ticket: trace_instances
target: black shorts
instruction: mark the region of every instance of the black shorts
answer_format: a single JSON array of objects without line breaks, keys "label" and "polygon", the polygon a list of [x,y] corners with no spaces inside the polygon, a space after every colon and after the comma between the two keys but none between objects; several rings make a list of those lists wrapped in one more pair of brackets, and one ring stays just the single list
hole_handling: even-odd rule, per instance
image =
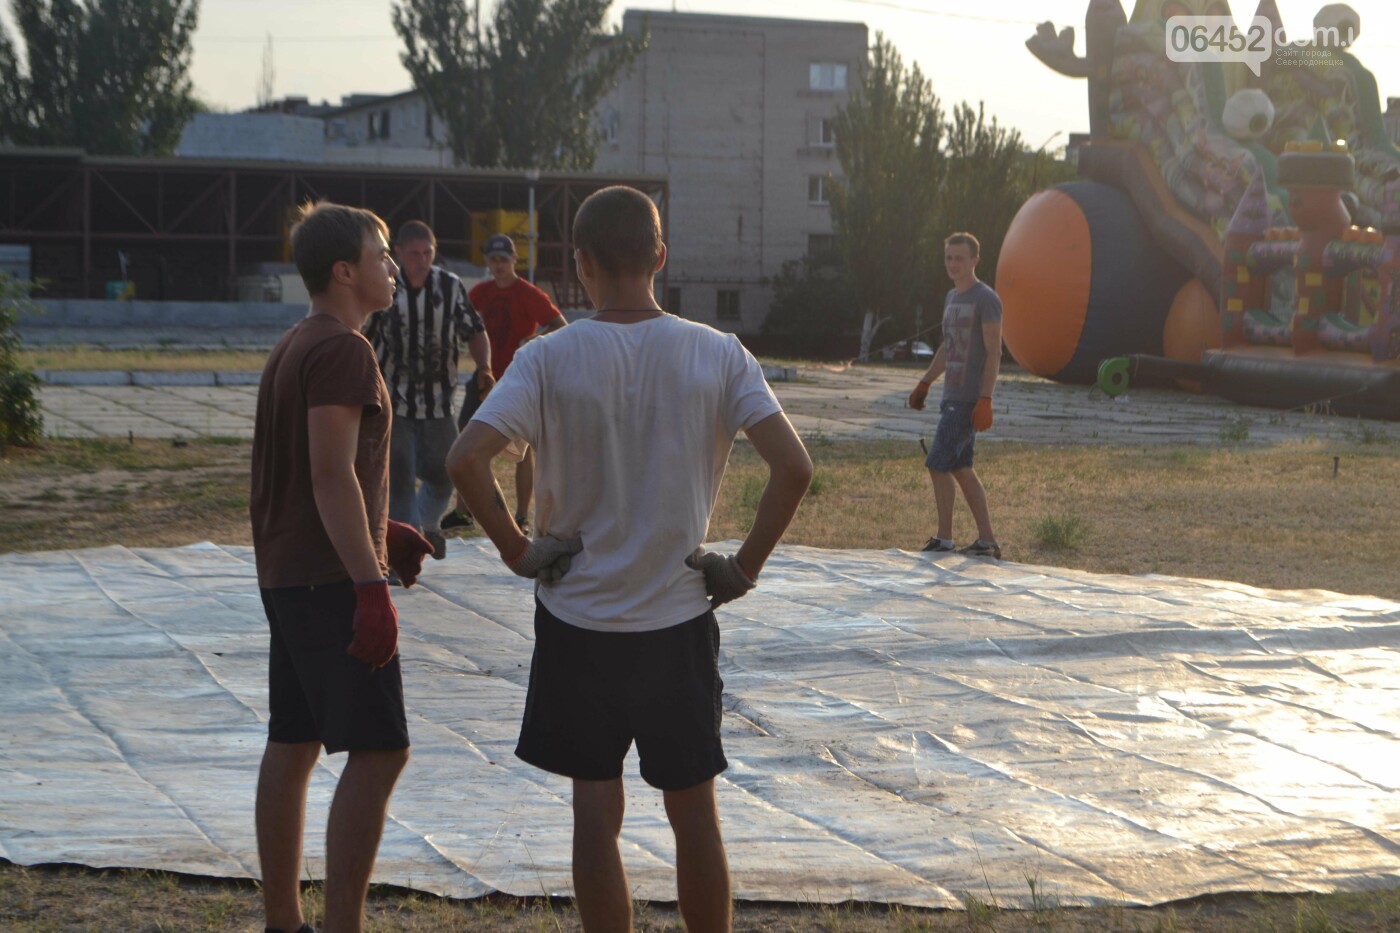
[{"label": "black shorts", "polygon": [[397,654],[389,664],[377,670],[345,653],[351,640],[356,599],[353,583],[347,581],[328,585],[261,589],[263,604],[270,625],[268,739],[285,743],[321,742],[328,753],[358,750],[395,750],[409,747],[399,659]]},{"label": "black shorts", "polygon": [[581,780],[619,779],[628,748],[636,740],[643,780],[660,790],[681,791],[710,779],[727,768],[720,735],[722,682],[718,670],[719,629],[712,611],[684,623],[650,632],[597,632],[562,623],[537,601],[534,649],[525,711],[516,756],[546,771]]}]

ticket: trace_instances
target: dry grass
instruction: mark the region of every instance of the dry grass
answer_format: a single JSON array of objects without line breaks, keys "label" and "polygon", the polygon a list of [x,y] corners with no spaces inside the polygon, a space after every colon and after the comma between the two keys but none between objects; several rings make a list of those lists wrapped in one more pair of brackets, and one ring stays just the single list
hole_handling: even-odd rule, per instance
[{"label": "dry grass", "polygon": [[[1157,908],[1064,908],[1048,902],[1034,910],[1006,911],[969,897],[966,911],[936,911],[861,903],[822,905],[738,904],[734,929],[740,933],[1138,933],[1393,933],[1400,910],[1400,891],[1313,896],[1232,895],[1208,897]],[[64,866],[27,868],[0,861],[0,928],[15,933],[48,933],[52,931],[205,931],[217,933],[262,930],[260,894],[254,881],[228,881],[141,870],[95,870]],[[541,933],[581,930],[577,915],[568,901],[495,896],[464,903],[397,889],[376,887],[371,892],[364,929],[370,933],[482,931]],[[679,933],[685,929],[673,904],[637,904],[637,933]],[[304,914],[314,924],[321,915],[321,887],[307,884],[303,896]]]},{"label": "dry grass", "polygon": [[196,440],[177,448],[168,441],[137,439],[132,444],[124,440],[47,441],[37,449],[12,448],[0,454],[0,551],[66,549],[121,544],[136,546],[175,546],[210,540],[226,543],[251,543],[248,517],[250,443],[243,441]]},{"label": "dry grass", "polygon": [[151,348],[115,350],[77,345],[21,349],[18,355],[20,366],[36,370],[127,371],[261,371],[267,358],[267,351],[165,349]]},{"label": "dry grass", "polygon": [[[1317,588],[1400,599],[1400,544],[1394,507],[1382,490],[1400,489],[1400,447],[1356,442],[1345,446],[1311,443],[1268,448],[1162,447],[1051,447],[988,443],[979,448],[977,468],[987,490],[1004,559],[1111,573],[1155,573],[1234,580],[1267,588]],[[916,443],[884,442],[820,442],[811,444],[817,480],[784,541],[828,548],[918,549],[936,528],[930,483]],[[737,446],[711,528],[711,539],[738,538],[745,533],[767,473],[751,448]],[[970,543],[976,532],[960,498],[954,528],[959,543]]]},{"label": "dry grass", "polygon": [[[1267,588],[1322,589],[1400,599],[1400,535],[1395,534],[1394,506],[1381,491],[1400,488],[1400,447],[1360,442],[1341,447],[1312,443],[1270,448],[1054,448],[987,443],[978,455],[1005,559],[1111,573],[1155,573],[1234,580]],[[0,453],[0,550],[42,550],[113,544],[172,546],[210,540],[230,544],[250,544],[247,516],[249,442],[197,439],[178,449],[163,440],[49,440],[41,448]],[[916,549],[933,533],[934,515],[930,486],[916,445],[902,442],[842,442],[818,442],[810,446],[817,469],[814,485],[785,540],[789,543],[831,548]],[[743,537],[767,473],[750,447],[741,443],[735,450],[711,527],[711,540]],[[972,519],[960,502],[955,528],[961,543],[973,538]],[[498,477],[509,498],[514,495],[509,469],[501,463]]]},{"label": "dry grass", "polygon": [[[1269,587],[1321,588],[1400,599],[1400,536],[1395,535],[1394,504],[1383,492],[1400,487],[1400,448],[1359,439],[1344,448],[1311,444],[1274,448],[1053,448],[986,443],[978,456],[1006,559],[1117,573],[1151,572],[1223,578]],[[250,543],[246,514],[249,443],[196,440],[179,449],[164,441],[73,441],[0,453],[0,550],[37,550],[107,545],[168,546],[211,540],[231,544]],[[937,912],[873,905],[804,906],[740,905],[737,931],[861,933],[919,931],[1110,933],[1392,933],[1400,929],[1400,890],[1314,897],[1225,896],[1148,909],[1117,907],[1072,910],[1044,900],[1039,909],[1011,912],[969,897],[965,912]],[[22,931],[79,930],[260,930],[259,898],[255,883],[192,878],[158,872],[19,867],[0,861],[0,929]],[[932,497],[918,448],[903,442],[832,442],[810,438],[818,478],[786,540],[793,544],[847,548],[918,548],[933,530]],[[496,897],[466,904],[387,888],[373,893],[367,930],[577,931],[577,917],[566,903]],[[762,489],[765,470],[743,443],[735,452],[711,529],[712,539],[742,537]],[[670,905],[641,905],[637,930],[681,930],[680,918]],[[961,541],[971,537],[971,518],[961,510],[956,525]],[[308,917],[319,916],[317,887],[308,888]],[[513,491],[504,466],[498,475],[508,495]]]}]

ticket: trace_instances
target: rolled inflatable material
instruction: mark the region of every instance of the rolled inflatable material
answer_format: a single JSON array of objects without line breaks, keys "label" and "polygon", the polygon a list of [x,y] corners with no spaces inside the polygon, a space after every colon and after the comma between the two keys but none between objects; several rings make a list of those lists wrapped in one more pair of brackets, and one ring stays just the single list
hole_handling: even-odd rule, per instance
[{"label": "rolled inflatable material", "polygon": [[1187,277],[1185,271],[1153,243],[1130,198],[1116,188],[1093,182],[1073,182],[1037,194],[1017,213],[1003,242],[995,283],[1004,306],[1004,337],[1008,349],[1026,371],[1063,382],[1093,384],[1104,357],[1135,353],[1161,353],[1163,328],[1172,300]]},{"label": "rolled inflatable material", "polygon": [[1116,397],[1124,393],[1128,388],[1131,377],[1131,361],[1126,357],[1115,357],[1104,360],[1098,369],[1097,382],[1098,387],[1109,397]]},{"label": "rolled inflatable material", "polygon": [[1322,408],[1338,414],[1388,420],[1400,420],[1400,367],[1355,365],[1331,362],[1317,362],[1283,356],[1251,355],[1215,350],[1206,352],[1197,365],[1148,355],[1129,355],[1130,383],[1142,385],[1167,385],[1183,379],[1198,381],[1211,393],[1242,404],[1278,409]]}]

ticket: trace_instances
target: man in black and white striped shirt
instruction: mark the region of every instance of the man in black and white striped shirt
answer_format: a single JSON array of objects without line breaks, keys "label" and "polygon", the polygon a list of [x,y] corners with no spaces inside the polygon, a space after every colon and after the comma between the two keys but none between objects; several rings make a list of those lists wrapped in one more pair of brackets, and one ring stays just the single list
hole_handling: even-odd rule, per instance
[{"label": "man in black and white striped shirt", "polygon": [[[459,276],[434,265],[437,243],[432,229],[420,221],[411,221],[401,226],[394,244],[401,271],[393,305],[372,316],[366,327],[395,407],[391,440],[389,518],[417,527],[433,545],[436,559],[445,558],[446,548],[440,521],[450,506],[454,489],[445,469],[445,458],[457,435],[452,399],[458,380],[459,348],[465,343],[476,365],[477,388],[484,396],[494,384],[488,336]],[[415,490],[419,477],[423,485]]]}]

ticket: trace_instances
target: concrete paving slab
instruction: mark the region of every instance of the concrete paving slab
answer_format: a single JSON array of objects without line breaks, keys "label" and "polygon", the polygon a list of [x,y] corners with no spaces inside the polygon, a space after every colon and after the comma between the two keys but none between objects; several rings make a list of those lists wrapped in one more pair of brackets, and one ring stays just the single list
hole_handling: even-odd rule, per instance
[{"label": "concrete paving slab", "polygon": [[215,373],[202,371],[132,371],[131,376],[131,384],[141,386],[216,386]]},{"label": "concrete paving slab", "polygon": [[43,383],[54,385],[103,386],[132,385],[132,373],[128,371],[96,371],[37,370],[34,375]]}]

